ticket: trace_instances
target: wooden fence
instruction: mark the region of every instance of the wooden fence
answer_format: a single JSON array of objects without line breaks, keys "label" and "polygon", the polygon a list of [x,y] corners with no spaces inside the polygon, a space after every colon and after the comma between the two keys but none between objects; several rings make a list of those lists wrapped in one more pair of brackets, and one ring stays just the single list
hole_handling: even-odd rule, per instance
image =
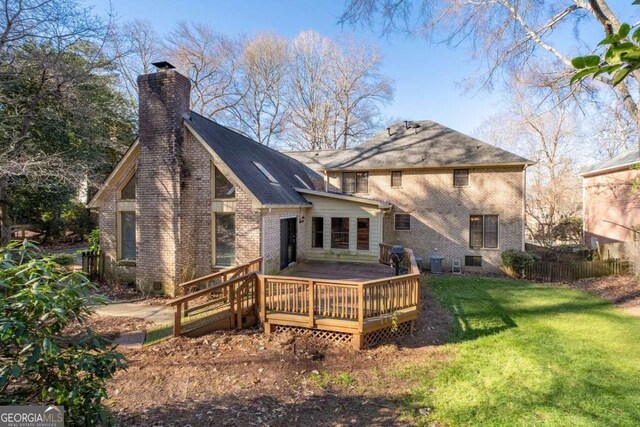
[{"label": "wooden fence", "polygon": [[98,251],[86,251],[82,253],[82,271],[88,274],[90,279],[100,279],[103,277],[104,267],[104,257],[102,252]]},{"label": "wooden fence", "polygon": [[573,281],[586,278],[599,277],[624,274],[628,272],[629,266],[628,261],[622,260],[608,260],[604,261],[596,260],[591,261],[561,262],[545,262],[539,261],[525,268],[524,273],[524,278],[532,280],[551,282]]}]

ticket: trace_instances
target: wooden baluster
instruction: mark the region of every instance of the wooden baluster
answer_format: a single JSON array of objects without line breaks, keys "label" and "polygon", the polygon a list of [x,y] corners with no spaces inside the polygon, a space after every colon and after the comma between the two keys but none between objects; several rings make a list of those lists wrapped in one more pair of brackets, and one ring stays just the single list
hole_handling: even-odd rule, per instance
[{"label": "wooden baluster", "polygon": [[237,293],[237,298],[236,327],[241,329],[243,325],[242,321],[243,311],[243,292],[245,284],[245,282],[242,282],[238,288]]},{"label": "wooden baluster", "polygon": [[174,337],[179,337],[181,334],[181,326],[182,308],[182,304],[178,303],[176,307],[174,322]]},{"label": "wooden baluster", "polygon": [[235,321],[235,304],[234,297],[235,299],[235,294],[233,291],[233,286],[231,285],[232,286],[227,285],[229,296],[230,323],[230,327],[234,330],[236,326]]},{"label": "wooden baluster", "polygon": [[309,294],[308,303],[309,326],[311,328],[315,327],[314,316],[314,284],[313,280],[309,280],[308,283],[308,296]]}]

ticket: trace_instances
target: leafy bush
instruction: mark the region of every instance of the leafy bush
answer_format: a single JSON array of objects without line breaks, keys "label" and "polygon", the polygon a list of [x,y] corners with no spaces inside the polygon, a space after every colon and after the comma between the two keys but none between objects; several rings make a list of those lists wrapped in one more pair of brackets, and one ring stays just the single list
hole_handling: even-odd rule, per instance
[{"label": "leafy bush", "polygon": [[70,200],[65,206],[61,216],[64,222],[66,230],[70,232],[79,239],[91,232],[91,230],[95,227],[96,223],[94,218],[84,204],[77,200]]},{"label": "leafy bush", "polygon": [[85,236],[85,239],[89,245],[88,251],[92,252],[96,252],[100,250],[100,231],[97,227],[96,229],[91,230],[91,232]]},{"label": "leafy bush", "polygon": [[531,265],[537,261],[539,257],[533,254],[527,252],[510,249],[502,252],[501,256],[504,267],[512,271],[514,275],[518,277],[522,277],[523,272],[525,268]]},{"label": "leafy bush", "polygon": [[51,256],[51,260],[55,263],[61,266],[69,266],[74,264],[75,262],[75,256],[71,254],[63,253],[61,254],[56,254]]},{"label": "leafy bush", "polygon": [[83,322],[92,313],[91,306],[105,302],[103,298],[90,294],[93,287],[84,274],[64,269],[48,257],[43,257],[36,246],[26,241],[12,243],[0,250],[0,360],[0,404],[56,404],[65,406],[67,419],[70,425],[90,425],[110,423],[101,403],[106,396],[106,381],[112,377],[117,370],[126,367],[124,357],[116,351],[109,341],[87,328],[73,335],[66,333],[65,328],[75,322]]}]

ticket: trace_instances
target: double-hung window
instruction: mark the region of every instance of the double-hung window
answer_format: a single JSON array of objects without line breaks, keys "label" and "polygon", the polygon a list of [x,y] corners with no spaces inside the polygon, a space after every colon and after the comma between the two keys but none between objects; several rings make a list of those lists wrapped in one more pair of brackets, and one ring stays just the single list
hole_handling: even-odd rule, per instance
[{"label": "double-hung window", "polygon": [[484,248],[489,248],[493,249],[498,248],[498,238],[499,224],[497,215],[470,215],[469,242],[470,247],[475,249]]},{"label": "double-hung window", "polygon": [[368,193],[368,172],[342,172],[342,192],[346,194],[361,193]]}]

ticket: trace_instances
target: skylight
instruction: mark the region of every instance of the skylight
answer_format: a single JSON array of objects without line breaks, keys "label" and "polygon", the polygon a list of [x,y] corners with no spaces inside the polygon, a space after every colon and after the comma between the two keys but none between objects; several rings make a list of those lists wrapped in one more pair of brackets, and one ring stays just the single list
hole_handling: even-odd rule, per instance
[{"label": "skylight", "polygon": [[260,163],[253,161],[254,165],[264,174],[271,183],[278,184],[278,182],[264,166]]},{"label": "skylight", "polygon": [[304,181],[296,174],[297,175],[294,175],[303,185],[306,189],[311,189],[309,185]]}]

